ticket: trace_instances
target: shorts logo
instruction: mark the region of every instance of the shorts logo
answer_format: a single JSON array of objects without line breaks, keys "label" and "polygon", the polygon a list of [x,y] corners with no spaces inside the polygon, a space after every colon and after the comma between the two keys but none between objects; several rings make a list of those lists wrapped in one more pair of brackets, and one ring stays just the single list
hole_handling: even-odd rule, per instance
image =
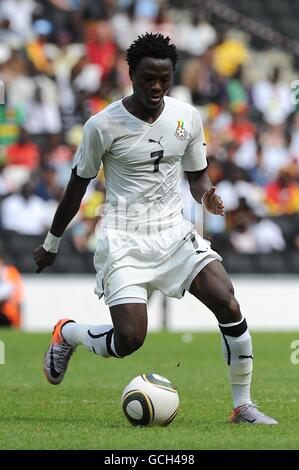
[{"label": "shorts logo", "polygon": [[184,127],[184,121],[180,120],[178,121],[178,125],[175,131],[175,135],[178,139],[182,140],[186,140],[187,139],[189,134],[187,130]]}]

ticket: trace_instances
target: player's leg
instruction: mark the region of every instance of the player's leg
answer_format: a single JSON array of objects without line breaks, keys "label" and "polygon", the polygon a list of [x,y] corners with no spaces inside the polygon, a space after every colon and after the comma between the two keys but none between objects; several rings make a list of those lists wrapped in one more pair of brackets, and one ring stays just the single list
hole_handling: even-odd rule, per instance
[{"label": "player's leg", "polygon": [[192,295],[193,295],[206,305],[216,316],[222,335],[222,345],[225,359],[229,367],[230,380],[232,387],[234,407],[237,407],[246,403],[251,403],[250,394],[250,387],[252,371],[252,344],[250,335],[246,324],[246,320],[242,318],[239,305],[234,295],[234,290],[230,279],[222,265],[219,261],[215,260],[207,265],[194,279],[189,290]]},{"label": "player's leg", "polygon": [[112,321],[112,324],[96,325],[88,325],[72,323],[67,323],[62,329],[62,335],[65,341],[74,348],[81,344],[91,351],[104,357],[123,357],[133,352],[140,347],[144,340],[147,329],[147,300],[148,294],[146,286],[142,285],[135,285],[125,286],[119,290],[119,285],[123,279],[110,277],[109,282],[109,294],[106,293],[105,301],[109,307]]},{"label": "player's leg", "polygon": [[131,299],[123,298],[109,308],[113,324],[107,325],[91,325],[72,323],[67,323],[62,329],[62,335],[65,341],[74,348],[81,344],[91,351],[104,357],[124,357],[134,352],[142,345],[146,335],[147,329],[147,308],[144,302],[137,303],[135,299]]},{"label": "player's leg", "polygon": [[[128,280],[128,276],[124,274],[120,277],[110,277],[106,285],[110,285],[105,294],[105,301],[109,307],[112,320],[112,324],[89,325],[91,324],[79,324],[69,319],[63,319],[58,322],[54,329],[51,342],[45,356],[44,363],[44,372],[49,382],[53,384],[58,384],[62,381],[68,366],[69,361],[75,349],[80,345],[82,345],[92,352],[106,358],[113,356],[116,357],[123,357],[131,353],[140,347],[145,337],[147,329],[147,309],[146,307],[148,295],[146,286],[142,284],[126,286],[124,281]],[[119,288],[122,282],[123,287]]]},{"label": "player's leg", "polygon": [[226,324],[240,322],[242,318],[239,305],[234,295],[234,289],[230,279],[222,264],[217,260],[213,260],[203,268],[196,276],[193,280],[189,289],[189,292],[204,303],[215,315],[220,324]]},{"label": "player's leg", "polygon": [[222,346],[226,363],[228,364],[230,381],[232,390],[234,409],[231,420],[235,422],[247,422],[265,424],[275,424],[278,422],[258,411],[251,401],[250,392],[250,388],[252,375],[253,361],[252,343],[251,338],[246,321],[242,316],[239,305],[234,295],[234,291],[232,283],[226,271],[218,260],[214,260],[204,267],[195,277],[190,287],[189,292],[197,298],[209,308],[215,315],[218,321],[220,330],[222,334]]},{"label": "player's leg", "polygon": [[124,298],[117,301],[110,307],[110,311],[113,324],[96,325],[84,324],[78,324],[72,320],[68,319],[63,319],[58,322],[54,328],[51,342],[45,356],[44,365],[44,372],[49,382],[53,384],[59,384],[63,379],[70,359],[77,346],[82,345],[91,351],[106,358],[113,356],[116,357],[123,357],[132,353],[142,345],[146,335],[147,329],[147,312],[146,303],[140,299],[130,299]]},{"label": "player's leg", "polygon": [[110,312],[114,327],[114,345],[116,353],[118,357],[124,357],[131,354],[137,350],[143,345],[147,332],[148,319],[147,318],[147,305],[143,303],[132,304],[124,303],[110,307]]}]

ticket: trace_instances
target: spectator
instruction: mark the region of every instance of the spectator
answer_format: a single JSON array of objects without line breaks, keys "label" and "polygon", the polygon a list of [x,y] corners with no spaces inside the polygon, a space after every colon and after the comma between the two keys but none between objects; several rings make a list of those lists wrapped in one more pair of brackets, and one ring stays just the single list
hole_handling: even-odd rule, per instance
[{"label": "spectator", "polygon": [[245,63],[248,57],[248,53],[247,46],[242,39],[239,39],[236,35],[232,36],[228,34],[225,36],[227,37],[219,38],[219,42],[215,49],[214,60],[214,68],[221,76],[225,77],[229,77],[235,74],[238,69],[241,65]]},{"label": "spectator", "polygon": [[244,198],[247,202],[250,207],[254,207],[262,205],[262,195],[260,189],[256,187],[249,182],[245,171],[237,166],[231,166],[231,171],[227,178],[223,180],[217,184],[217,191],[221,194],[227,211],[233,211],[237,209],[239,205],[240,198]]},{"label": "spectator", "polygon": [[58,184],[57,179],[57,172],[54,164],[49,162],[42,165],[40,169],[39,175],[39,179],[37,182],[35,189],[35,194],[39,197],[45,201],[58,200],[62,197],[63,187]]},{"label": "spectator", "polygon": [[291,98],[291,89],[289,84],[285,83],[280,80],[280,72],[279,68],[275,67],[269,80],[260,81],[255,84],[252,89],[252,96],[254,105],[263,115],[264,120],[269,124],[276,125],[284,124],[288,116],[295,108]]},{"label": "spectator", "polygon": [[32,18],[37,5],[34,0],[2,0],[0,4],[0,17],[4,17],[9,19],[11,29],[20,36],[23,41],[29,40],[32,36]]},{"label": "spectator", "polygon": [[256,216],[256,221],[252,224],[251,229],[256,241],[257,251],[259,253],[269,253],[275,251],[282,251],[286,248],[286,244],[283,235],[282,231],[278,225],[273,221],[269,219]]},{"label": "spectator", "polygon": [[30,140],[28,134],[25,129],[20,129],[20,135],[17,142],[7,147],[6,158],[7,164],[12,165],[21,165],[33,170],[38,166],[39,162],[39,149],[37,145]]},{"label": "spectator", "polygon": [[42,199],[34,194],[34,187],[31,181],[23,185],[19,193],[13,194],[2,201],[1,208],[1,220],[3,229],[8,230],[12,230],[18,233],[26,235],[41,235],[45,233],[49,227],[49,225],[51,214],[49,214],[49,208],[46,202]]},{"label": "spectator", "polygon": [[56,185],[59,187],[65,187],[68,181],[71,170],[71,166],[73,155],[77,148],[72,148],[71,144],[67,145],[63,143],[60,135],[54,134],[49,136],[48,140],[47,151],[45,155],[45,164],[50,164],[56,171]]},{"label": "spectator", "polygon": [[115,64],[117,48],[113,38],[113,31],[111,25],[105,21],[100,22],[96,22],[88,24],[86,30],[86,55],[90,64],[95,64],[98,66],[103,78],[107,78],[112,70]]},{"label": "spectator", "polygon": [[226,87],[226,92],[229,105],[230,109],[236,112],[240,112],[243,110],[248,109],[248,94],[243,82],[242,78],[243,70],[241,64],[237,69],[233,76],[227,80]]},{"label": "spectator", "polygon": [[[226,205],[226,218],[220,218],[203,212],[207,234],[228,237],[233,230],[236,242],[252,251],[292,249],[299,247],[298,225],[293,221],[298,217],[299,155],[299,111],[290,119],[294,107],[291,101],[291,87],[280,78],[280,71],[290,78],[298,75],[292,64],[292,57],[284,51],[284,60],[278,59],[276,52],[258,51],[251,47],[243,32],[234,30],[223,32],[199,13],[183,6],[182,2],[171,2],[171,9],[167,8],[167,2],[158,0],[46,0],[0,0],[0,85],[5,82],[5,96],[0,94],[0,201],[3,224],[23,233],[40,233],[47,227],[49,214],[56,206],[59,196],[69,177],[71,160],[81,139],[83,125],[91,115],[96,113],[113,101],[131,93],[125,50],[139,34],[149,31],[168,33],[180,50],[180,60],[172,94],[200,108],[204,123],[210,175]],[[94,241],[88,235],[95,220],[90,216],[90,204],[73,232],[78,250],[90,249]],[[268,218],[272,215],[283,218],[288,229],[282,224],[285,242],[281,238],[273,221]],[[35,182],[35,193],[27,198],[21,195],[28,181]],[[89,187],[84,202],[98,196],[95,180]],[[185,191],[184,196],[192,209],[188,217],[197,217],[198,209],[189,198],[189,192]],[[267,70],[273,70],[270,78],[264,78]],[[251,211],[264,217],[257,221]]]},{"label": "spectator", "polygon": [[0,11],[0,43],[11,47],[16,45],[17,44],[22,44],[22,41],[19,36],[16,32],[12,31],[10,23],[10,19],[6,16],[5,17],[5,13],[1,15],[1,8]]},{"label": "spectator", "polygon": [[207,49],[211,46],[216,43],[217,35],[215,30],[212,25],[208,23],[204,17],[196,11],[192,16],[191,21],[184,21],[178,26],[179,34],[177,35],[178,43],[179,47],[183,50],[194,56],[200,56],[205,53]]},{"label": "spectator", "polygon": [[284,167],[279,172],[277,179],[272,183],[266,186],[265,202],[270,214],[276,216],[286,214],[293,214],[299,212],[299,185],[296,179],[298,175],[295,173],[296,169],[289,167]]},{"label": "spectator", "polygon": [[261,187],[265,187],[269,182],[269,178],[264,168],[263,167],[263,154],[261,145],[258,145],[257,147],[255,159],[255,163],[254,165],[249,172],[249,175],[252,182],[257,185]]},{"label": "spectator", "polygon": [[14,105],[3,104],[2,105],[0,101],[0,145],[7,145],[11,143],[16,142],[19,137],[20,127],[24,121],[24,115],[23,111],[21,107],[17,105],[13,106]]},{"label": "spectator", "polygon": [[21,323],[21,319],[23,296],[23,284],[21,276],[15,266],[5,263],[3,256],[0,252],[0,326],[9,326],[20,327]]},{"label": "spectator", "polygon": [[248,110],[245,105],[237,110],[233,111],[232,116],[233,116],[233,120],[229,128],[229,132],[231,137],[233,141],[240,145],[246,141],[254,139],[255,133],[255,126],[250,120],[248,116]]},{"label": "spectator", "polygon": [[28,103],[26,111],[26,118],[24,126],[28,133],[33,136],[43,134],[57,134],[61,132],[62,125],[61,118],[58,106],[54,102],[46,101],[42,95],[41,88],[37,85],[33,99]]},{"label": "spectator", "polygon": [[279,226],[269,219],[264,219],[255,215],[253,212],[246,212],[242,211],[237,213],[236,224],[231,234],[231,242],[234,248],[237,252],[250,254],[257,253],[270,253],[274,251],[282,251],[285,249],[286,245],[282,232]]},{"label": "spectator", "polygon": [[165,36],[169,36],[172,40],[172,41],[176,41],[175,34],[175,26],[168,13],[167,7],[166,9],[165,6],[160,6],[157,15],[152,24],[150,28],[150,31],[154,33],[154,34],[159,33]]},{"label": "spectator", "polygon": [[231,242],[235,250],[240,253],[252,254],[258,252],[257,242],[254,234],[251,229],[251,225],[252,221],[251,214],[241,212],[237,214],[235,226],[231,234]]},{"label": "spectator", "polygon": [[44,19],[38,19],[33,23],[33,27],[36,37],[32,42],[27,43],[26,50],[29,59],[34,65],[38,71],[51,75],[53,74],[53,67],[51,62],[47,56],[46,49],[46,45],[48,41],[48,38],[53,28],[52,24],[48,20]]}]

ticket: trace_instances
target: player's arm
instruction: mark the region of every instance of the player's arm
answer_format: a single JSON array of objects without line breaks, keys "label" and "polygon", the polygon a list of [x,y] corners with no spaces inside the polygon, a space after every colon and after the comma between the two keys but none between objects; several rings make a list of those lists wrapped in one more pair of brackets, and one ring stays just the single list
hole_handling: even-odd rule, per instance
[{"label": "player's arm", "polygon": [[86,178],[82,178],[78,176],[73,172],[71,176],[65,192],[62,199],[59,204],[55,213],[52,225],[43,245],[39,246],[34,253],[34,258],[37,265],[37,273],[41,272],[42,270],[51,265],[54,261],[57,253],[60,240],[64,232],[68,225],[77,213],[80,207],[81,201],[85,193],[90,180]]},{"label": "player's arm", "polygon": [[198,111],[194,107],[192,117],[192,123],[190,135],[190,140],[182,159],[182,167],[188,179],[191,193],[194,199],[205,206],[207,210],[213,214],[224,216],[224,206],[220,196],[215,193],[216,189],[212,184],[208,172],[208,164],[206,152],[206,146],[202,121]]},{"label": "player's arm", "polygon": [[207,210],[213,214],[218,215],[224,216],[224,205],[222,200],[220,196],[215,193],[216,189],[212,184],[209,176],[207,166],[204,170],[196,171],[191,172],[185,171],[188,179],[191,193],[194,199],[205,206]]},{"label": "player's arm", "polygon": [[97,176],[101,164],[101,160],[106,148],[106,142],[103,135],[101,126],[93,116],[85,124],[83,130],[83,137],[81,142],[74,157],[73,164],[73,171],[63,197],[56,211],[51,228],[42,246],[38,247],[35,251],[34,256],[35,261],[38,267],[36,272],[40,272],[45,268],[53,263],[55,259],[61,237],[69,223],[77,213],[80,207],[81,201],[86,191],[89,181]]}]

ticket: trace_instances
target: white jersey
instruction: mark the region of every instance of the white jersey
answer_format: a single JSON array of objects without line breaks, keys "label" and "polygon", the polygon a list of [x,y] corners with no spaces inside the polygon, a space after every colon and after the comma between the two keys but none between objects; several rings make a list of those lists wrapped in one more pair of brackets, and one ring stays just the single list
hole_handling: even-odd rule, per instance
[{"label": "white jersey", "polygon": [[85,124],[83,138],[74,158],[73,168],[77,175],[83,178],[95,178],[103,162],[105,176],[106,198],[104,217],[105,225],[121,228],[124,222],[134,227],[142,225],[166,225],[178,223],[182,220],[182,212],[183,202],[180,185],[181,165],[184,171],[200,171],[207,167],[206,150],[202,122],[198,111],[190,105],[173,98],[164,97],[165,106],[161,114],[154,123],[147,123],[134,116],[124,107],[122,100],[116,101],[99,113],[91,117]]}]

